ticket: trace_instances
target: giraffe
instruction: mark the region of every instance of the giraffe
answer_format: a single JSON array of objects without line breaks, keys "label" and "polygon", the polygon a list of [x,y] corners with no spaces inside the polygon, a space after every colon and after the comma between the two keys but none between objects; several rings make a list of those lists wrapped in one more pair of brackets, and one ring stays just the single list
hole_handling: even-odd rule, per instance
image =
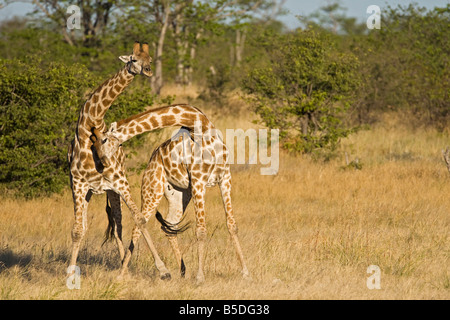
[{"label": "giraffe", "polygon": [[[70,266],[75,266],[82,240],[87,230],[87,210],[90,198],[94,194],[107,193],[107,209],[109,218],[115,222],[113,231],[119,248],[120,257],[122,261],[125,254],[121,238],[121,213],[120,200],[122,199],[130,210],[135,223],[140,229],[153,255],[162,279],[170,279],[170,274],[158,255],[148,232],[145,228],[145,219],[141,214],[131,196],[129,185],[125,175],[123,147],[118,146],[116,155],[121,161],[111,163],[108,159],[97,152],[96,147],[100,142],[97,138],[106,128],[103,117],[115,99],[131,82],[138,73],[148,77],[152,76],[151,59],[148,52],[149,48],[145,42],[142,46],[137,41],[133,47],[133,54],[119,57],[126,64],[120,71],[97,88],[86,101],[80,112],[74,139],[69,147],[68,156],[71,186],[74,204],[74,213],[75,219],[72,230],[72,250],[70,262]],[[159,121],[157,126],[151,128],[156,129],[167,126],[190,124],[182,119],[179,123],[170,118]]]},{"label": "giraffe", "polygon": [[[194,203],[196,223],[196,232],[198,252],[198,262],[197,283],[202,283],[205,279],[203,269],[205,254],[206,230],[205,197],[206,187],[219,185],[226,216],[226,223],[240,261],[244,278],[250,279],[249,273],[237,235],[237,227],[231,204],[231,175],[228,161],[228,150],[221,137],[217,135],[214,126],[206,117],[195,116],[193,114],[184,116],[196,121],[193,133],[192,128],[182,128],[179,133],[159,146],[152,154],[142,179],[141,195],[142,201],[141,212],[147,222],[154,213],[167,235],[183,277],[185,273],[185,267],[176,236],[179,232],[184,231],[185,227],[179,227],[186,208],[192,197]],[[124,120],[117,123],[113,123],[108,131],[101,139],[106,139],[106,143],[98,146],[97,151],[106,157],[121,161],[114,153],[117,145],[141,132],[137,128],[145,126],[152,122],[150,114],[144,114],[129,120]],[[125,274],[134,247],[140,236],[139,228],[135,226],[132,233],[132,239],[122,265],[121,275]],[[163,194],[167,200],[169,205],[167,220],[163,219],[157,208]],[[186,105],[174,105],[172,115],[176,115],[177,108],[190,108]],[[189,134],[186,140],[186,129]]]},{"label": "giraffe", "polygon": [[[81,242],[87,228],[87,209],[89,201],[93,193],[102,193],[106,191],[108,196],[107,203],[107,211],[110,210],[112,218],[118,220],[113,230],[122,260],[125,255],[121,237],[121,224],[117,217],[121,216],[120,196],[130,198],[126,185],[118,194],[119,188],[110,187],[111,181],[110,176],[116,171],[123,176],[123,168],[119,167],[106,170],[104,165],[99,159],[93,146],[92,128],[94,127],[98,130],[105,130],[104,116],[114,101],[134,79],[135,75],[139,73],[148,77],[152,76],[151,65],[151,59],[148,53],[148,44],[143,44],[142,49],[139,42],[135,42],[132,55],[118,57],[126,65],[112,77],[99,86],[90,96],[81,109],[76,128],[75,136],[68,150],[68,158],[70,173],[70,180],[74,204],[75,220],[72,231],[72,251],[70,266],[75,266]],[[124,158],[122,149],[118,154]],[[128,203],[132,206],[132,201]]]}]

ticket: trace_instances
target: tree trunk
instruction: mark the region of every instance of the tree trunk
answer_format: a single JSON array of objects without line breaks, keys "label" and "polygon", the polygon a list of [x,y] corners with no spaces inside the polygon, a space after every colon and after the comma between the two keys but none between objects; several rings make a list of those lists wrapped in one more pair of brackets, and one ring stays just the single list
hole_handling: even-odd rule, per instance
[{"label": "tree trunk", "polygon": [[154,62],[155,67],[154,72],[152,79],[152,88],[154,93],[160,94],[161,90],[163,86],[163,79],[162,60],[164,43],[167,30],[169,23],[170,6],[164,6],[164,17],[163,19],[158,41],[156,46]]},{"label": "tree trunk", "polygon": [[178,87],[184,86],[186,83],[185,66],[185,62],[188,45],[187,35],[188,37],[189,28],[186,26],[183,28],[184,19],[180,11],[173,22],[175,40],[177,56],[176,69],[176,75],[175,82]]},{"label": "tree trunk", "polygon": [[247,30],[245,29],[242,30],[238,29],[236,31],[236,35],[235,54],[235,62],[237,67],[240,67],[242,59],[244,47],[246,39]]},{"label": "tree trunk", "polygon": [[309,122],[308,115],[306,115],[301,118],[300,123],[302,135],[306,137],[308,134],[308,128]]},{"label": "tree trunk", "polygon": [[[117,5],[117,1],[96,1],[92,3],[89,1],[77,1],[78,8],[79,8],[81,28],[83,29],[83,38],[82,45],[85,47],[94,47],[99,45],[101,34],[108,24],[111,11]],[[32,0],[31,2],[51,20],[58,24],[61,28],[62,33],[66,42],[72,46],[77,44],[76,39],[73,35],[73,33],[67,33],[67,8],[61,1],[51,0]]]},{"label": "tree trunk", "polygon": [[186,84],[191,87],[193,80],[193,73],[194,67],[193,69],[195,59],[196,57],[196,50],[198,42],[198,41],[201,37],[204,30],[203,28],[200,28],[196,34],[195,38],[192,44],[191,44],[189,60],[189,63],[186,69]]}]

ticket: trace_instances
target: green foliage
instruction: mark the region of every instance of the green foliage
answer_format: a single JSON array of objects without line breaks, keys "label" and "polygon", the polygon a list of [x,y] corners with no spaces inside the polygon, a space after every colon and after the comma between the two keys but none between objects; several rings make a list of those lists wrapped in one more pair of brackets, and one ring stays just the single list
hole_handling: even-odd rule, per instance
[{"label": "green foliage", "polygon": [[130,40],[124,44],[113,37],[106,37],[103,42],[107,45],[114,48],[113,50],[100,47],[92,48],[72,46],[63,41],[63,36],[54,30],[52,24],[36,25],[24,19],[13,18],[0,24],[0,56],[5,59],[17,59],[25,61],[29,55],[39,55],[42,61],[56,61],[67,64],[79,63],[87,66],[88,69],[98,75],[104,77],[109,75],[117,70],[117,62],[119,56],[129,53],[134,40]]},{"label": "green foliage", "polygon": [[205,86],[205,90],[199,95],[199,98],[207,102],[213,102],[223,105],[226,101],[226,87],[230,84],[231,80],[231,69],[229,65],[221,64],[217,64],[217,68],[211,67],[206,77],[207,81]]},{"label": "green foliage", "polygon": [[[109,125],[112,122],[127,118],[135,114],[145,111],[146,107],[153,105],[153,104],[157,96],[151,93],[149,80],[138,76],[133,80],[132,84],[121,93],[108,111],[105,116],[105,123]],[[96,84],[97,86],[101,83],[101,79],[100,82]]]},{"label": "green foliage", "polygon": [[335,53],[329,39],[312,31],[300,31],[293,34],[275,37],[267,42],[266,48],[270,61],[267,66],[252,70],[243,82],[243,88],[250,94],[248,99],[255,107],[255,111],[260,117],[263,123],[270,128],[280,129],[280,136],[284,147],[290,150],[300,152],[311,152],[323,148],[334,149],[340,138],[347,136],[353,129],[344,126],[342,119],[352,99],[353,93],[357,88],[358,82],[357,70],[358,62],[355,55]]},{"label": "green foliage", "polygon": [[322,6],[316,11],[307,16],[300,16],[299,19],[305,27],[311,28],[327,32],[328,31],[334,34],[355,35],[360,35],[366,33],[367,31],[366,23],[358,23],[356,18],[352,17],[347,17],[345,13],[346,9],[341,5],[340,1],[337,0],[333,2],[328,2]]},{"label": "green foliage", "polygon": [[444,8],[436,8],[428,12],[424,9],[413,5],[407,7],[389,8],[383,15],[381,30],[372,30],[368,37],[360,37],[355,39],[352,49],[357,53],[363,63],[361,73],[365,75],[364,91],[361,100],[360,116],[364,121],[370,113],[383,111],[389,108],[405,112],[411,112],[424,123],[433,125],[442,128],[446,127],[450,118],[449,90],[450,86],[450,35],[448,31],[450,26],[450,5]]},{"label": "green foliage", "polygon": [[3,22],[0,26],[0,51],[3,59],[12,59],[16,58],[24,60],[29,55],[39,53],[43,61],[54,59],[61,61],[71,61],[81,59],[84,52],[79,49],[70,46],[62,41],[62,36],[51,30],[42,27],[34,26],[25,19],[15,18],[11,20]]},{"label": "green foliage", "polygon": [[83,97],[86,89],[94,86],[94,80],[87,69],[80,65],[67,66],[56,62],[47,63],[36,57],[29,57],[26,62],[18,60],[0,60],[0,72],[2,76],[0,80],[0,165],[2,169],[0,175],[0,184],[9,189],[15,189],[25,196],[31,196],[60,191],[63,186],[67,185],[68,177],[65,171],[67,164],[67,149],[74,132],[79,110],[83,102]]},{"label": "green foliage", "polygon": [[[19,60],[0,60],[0,117],[0,180],[1,188],[16,190],[16,194],[31,197],[58,192],[68,184],[67,152],[70,142],[73,138],[80,109],[86,98],[86,93],[95,89],[102,80],[95,76],[82,65],[68,65],[55,61],[47,62],[35,56],[27,58],[26,62]],[[153,103],[154,96],[149,93],[148,86],[138,84],[133,90],[126,91],[120,96],[107,114],[106,121],[110,122],[119,120],[140,112]],[[140,143],[138,138],[135,143]]]},{"label": "green foliage", "polygon": [[[67,32],[65,8],[75,0],[50,1],[44,0],[40,4],[48,4],[49,16],[43,15],[39,7],[33,19],[11,19],[0,24],[0,84],[0,189],[17,190],[19,195],[34,196],[58,191],[68,184],[66,158],[67,146],[73,135],[80,107],[89,93],[119,68],[118,56],[129,53],[134,40],[147,41],[155,50],[163,21],[164,5],[169,4],[172,12],[161,59],[166,83],[176,80],[180,65],[184,68],[185,78],[205,88],[200,97],[215,105],[227,106],[226,93],[240,86],[249,94],[248,98],[262,123],[268,127],[280,129],[282,146],[292,151],[313,153],[319,157],[329,157],[341,138],[353,131],[348,119],[362,125],[376,121],[386,109],[412,114],[423,123],[443,129],[448,128],[450,117],[449,80],[450,35],[449,31],[450,5],[428,11],[415,5],[388,9],[382,12],[382,29],[369,31],[364,24],[345,16],[345,9],[336,1],[329,3],[316,12],[302,19],[307,31],[288,32],[282,22],[269,19],[263,14],[271,12],[272,1],[245,0],[241,1],[215,0],[189,2],[183,1],[86,1],[82,6],[83,30]],[[150,93],[150,80],[137,77],[133,84],[121,94],[106,115],[106,124],[140,112],[155,102],[170,103],[175,97],[157,97]],[[132,148],[143,141],[141,135],[126,144]],[[237,30],[246,35],[245,41],[237,37]],[[179,12],[180,5],[187,5]]]}]

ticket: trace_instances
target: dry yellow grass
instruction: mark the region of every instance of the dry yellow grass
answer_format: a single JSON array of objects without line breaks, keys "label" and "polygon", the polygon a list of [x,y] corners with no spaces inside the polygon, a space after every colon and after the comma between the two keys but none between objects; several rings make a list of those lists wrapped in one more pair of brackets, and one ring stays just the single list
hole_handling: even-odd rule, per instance
[{"label": "dry yellow grass", "polygon": [[[346,161],[343,156],[326,163],[312,161],[306,157],[294,157],[281,152],[279,173],[275,176],[260,176],[258,166],[233,166],[233,205],[240,231],[239,236],[254,281],[241,280],[239,264],[227,232],[219,192],[215,187],[207,192],[208,236],[205,276],[207,282],[199,287],[195,283],[197,262],[194,232],[192,228],[180,236],[180,243],[185,256],[187,274],[185,280],[179,277],[175,261],[168,243],[154,219],[149,222],[148,227],[164,260],[171,271],[174,278],[168,282],[160,281],[148,250],[142,241],[137,245],[128,278],[120,283],[116,281],[120,265],[114,243],[102,244],[107,221],[104,209],[105,195],[92,197],[88,215],[89,230],[79,257],[81,272],[81,290],[69,290],[66,286],[66,269],[70,254],[73,205],[69,190],[58,196],[28,201],[9,199],[0,199],[0,299],[450,299],[449,242],[450,176],[441,158],[441,149],[450,143],[449,136],[425,129],[410,130],[387,117],[383,124],[368,131],[362,131],[342,142],[341,153],[348,152],[351,161],[357,156],[363,164],[362,170],[342,169]],[[203,107],[220,129],[251,127],[252,115],[244,111],[222,115],[220,109]],[[381,271],[381,290],[369,290],[366,285],[368,265],[378,265]],[[129,161],[131,167],[147,160],[154,146],[153,140],[140,154]],[[134,173],[129,176],[134,198],[139,204],[140,174]],[[124,240],[127,245],[132,224],[128,210],[124,209]],[[193,208],[190,204],[187,218],[193,221]]]}]

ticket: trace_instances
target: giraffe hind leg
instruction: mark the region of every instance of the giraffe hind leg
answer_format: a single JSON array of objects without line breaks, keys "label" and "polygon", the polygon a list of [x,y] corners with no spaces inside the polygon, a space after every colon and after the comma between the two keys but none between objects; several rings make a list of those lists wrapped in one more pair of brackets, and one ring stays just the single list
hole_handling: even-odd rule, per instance
[{"label": "giraffe hind leg", "polygon": [[178,223],[173,224],[163,219],[161,214],[158,211],[155,216],[157,220],[161,223],[161,228],[168,238],[170,244],[175,255],[177,262],[179,265],[181,277],[185,277],[186,268],[179,247],[177,237],[179,233],[183,232],[189,228],[189,223],[184,225],[180,228],[178,227]]},{"label": "giraffe hind leg", "polygon": [[[136,225],[133,231],[132,240],[128,249],[125,254],[119,278],[126,274],[128,266],[134,246],[137,242],[141,234],[142,234],[153,256],[156,267],[160,273],[160,278],[163,280],[168,280],[171,278],[170,273],[161,259],[158,253],[151,237],[148,231],[145,227],[145,225],[151,216],[158,204],[163,192],[158,190],[157,193],[148,199],[143,198],[143,209],[141,213],[138,209],[131,197],[128,184],[125,187],[117,186],[122,188],[121,196],[125,203],[132,213]],[[143,180],[143,186],[145,183]]]},{"label": "giraffe hind leg", "polygon": [[168,235],[175,235],[183,232],[187,230],[190,226],[190,222],[182,224],[185,218],[185,211],[191,199],[192,195],[191,188],[189,187],[185,189],[175,187],[168,183],[166,183],[164,190],[164,194],[169,203],[169,211],[168,218],[166,221],[158,210],[155,216],[161,225],[161,229]]},{"label": "giraffe hind leg", "polygon": [[205,250],[207,234],[206,222],[205,203],[205,186],[202,182],[198,182],[193,185],[193,199],[195,212],[196,224],[197,249],[198,255],[198,270],[196,280],[197,284],[201,284],[205,281],[204,270],[204,265],[206,250]]},{"label": "giraffe hind leg", "polygon": [[251,279],[248,269],[245,262],[242,250],[240,243],[238,239],[238,230],[236,222],[233,216],[233,212],[231,204],[231,176],[228,174],[221,182],[219,185],[221,193],[226,216],[227,227],[234,244],[239,260],[241,264],[243,277],[246,279]]},{"label": "giraffe hind leg", "polygon": [[161,228],[166,234],[173,251],[180,270],[181,277],[184,277],[186,272],[186,268],[178,243],[177,235],[182,232],[186,231],[190,227],[190,223],[181,224],[185,218],[185,210],[191,199],[191,188],[183,189],[176,188],[166,182],[164,190],[164,194],[169,204],[169,212],[166,221],[162,216],[160,212],[157,212],[155,216],[157,220],[161,223]]}]

